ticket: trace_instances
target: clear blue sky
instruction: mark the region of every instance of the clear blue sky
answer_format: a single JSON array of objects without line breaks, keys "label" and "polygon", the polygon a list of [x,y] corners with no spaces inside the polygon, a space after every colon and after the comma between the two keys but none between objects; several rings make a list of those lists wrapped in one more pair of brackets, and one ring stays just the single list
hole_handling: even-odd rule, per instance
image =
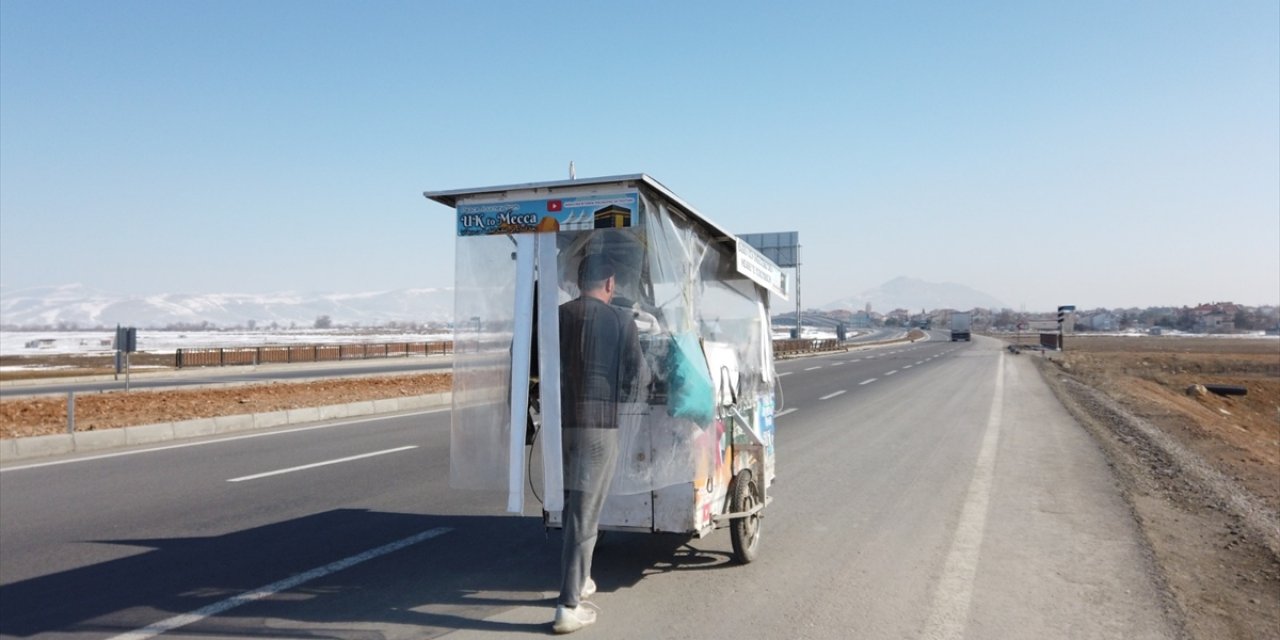
[{"label": "clear blue sky", "polygon": [[0,281],[7,289],[77,283],[114,293],[348,292],[452,285],[453,212],[420,196],[430,190],[565,178],[572,159],[580,177],[649,172],[717,223],[736,232],[799,231],[803,249],[804,306],[817,306],[901,276],[964,284],[1026,310],[1192,304],[1220,299],[1260,305],[1280,303],[1280,2],[1257,2],[759,3],[409,2],[59,2],[7,0],[0,4]]}]

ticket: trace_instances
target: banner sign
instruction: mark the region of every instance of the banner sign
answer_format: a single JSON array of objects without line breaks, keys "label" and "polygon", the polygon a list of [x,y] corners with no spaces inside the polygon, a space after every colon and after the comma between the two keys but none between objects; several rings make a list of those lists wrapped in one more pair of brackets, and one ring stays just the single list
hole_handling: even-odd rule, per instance
[{"label": "banner sign", "polygon": [[799,249],[798,232],[793,231],[789,232],[757,233],[737,234],[740,238],[758,250],[779,267],[787,268],[799,266]]},{"label": "banner sign", "polygon": [[476,204],[457,204],[458,236],[499,235],[522,233],[588,230],[610,228],[624,228],[638,225],[639,203],[638,192],[624,193]]},{"label": "banner sign", "polygon": [[736,244],[736,267],[738,272],[785,299],[788,297],[785,275],[779,267],[743,239],[738,238]]}]

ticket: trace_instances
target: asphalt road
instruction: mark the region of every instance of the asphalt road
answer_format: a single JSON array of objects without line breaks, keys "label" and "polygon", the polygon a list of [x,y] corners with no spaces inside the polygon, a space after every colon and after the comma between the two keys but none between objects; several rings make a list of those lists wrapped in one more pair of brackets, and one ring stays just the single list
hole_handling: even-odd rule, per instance
[{"label": "asphalt road", "polygon": [[[1131,517],[1098,449],[1052,398],[1026,356],[1008,355],[981,337],[973,344],[932,341],[780,362],[785,399],[777,421],[778,481],[764,519],[761,558],[749,565],[732,565],[727,531],[688,543],[672,536],[609,533],[597,549],[600,622],[577,635],[607,638],[1165,638],[1174,636]],[[490,511],[473,494],[448,490],[448,415],[447,411],[334,423],[0,469],[0,636],[8,638],[405,638],[546,636],[558,578],[559,533],[545,533],[537,516],[511,517]]]},{"label": "asphalt road", "polygon": [[[335,363],[219,367],[215,368],[198,368],[160,372],[134,372],[129,377],[129,389],[148,389],[225,384],[236,384],[344,377],[360,375],[443,372],[451,369],[453,361],[451,355],[367,360],[357,360]],[[21,396],[75,393],[92,393],[125,389],[126,378],[122,373],[118,380],[104,376],[89,380],[69,382],[54,382],[44,381],[8,384],[0,388],[0,398],[8,399]]]}]

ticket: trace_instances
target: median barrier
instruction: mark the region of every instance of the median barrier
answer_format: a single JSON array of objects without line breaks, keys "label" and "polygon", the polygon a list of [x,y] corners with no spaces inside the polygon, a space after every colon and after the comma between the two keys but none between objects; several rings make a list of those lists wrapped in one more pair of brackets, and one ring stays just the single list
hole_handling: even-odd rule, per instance
[{"label": "median barrier", "polygon": [[[351,418],[434,408],[448,408],[451,404],[451,393],[433,394],[278,411],[217,417],[61,434],[0,439],[0,463],[70,454],[214,435],[227,432],[262,429],[334,419]],[[322,418],[330,414],[335,418]]]},{"label": "median barrier", "polygon": [[173,422],[156,424],[124,427],[125,436],[127,445],[150,444],[174,439]]},{"label": "median barrier", "polygon": [[252,414],[242,414],[238,415],[222,416],[213,418],[215,432],[220,433],[245,430],[253,427]]},{"label": "median barrier", "polygon": [[279,410],[277,411],[265,412],[252,414],[253,420],[253,429],[261,429],[285,425],[289,424],[288,410]]},{"label": "median barrier", "polygon": [[196,437],[212,435],[228,430],[226,429],[219,429],[216,417],[212,419],[207,418],[203,419],[195,419],[173,422],[173,434],[174,438]]}]

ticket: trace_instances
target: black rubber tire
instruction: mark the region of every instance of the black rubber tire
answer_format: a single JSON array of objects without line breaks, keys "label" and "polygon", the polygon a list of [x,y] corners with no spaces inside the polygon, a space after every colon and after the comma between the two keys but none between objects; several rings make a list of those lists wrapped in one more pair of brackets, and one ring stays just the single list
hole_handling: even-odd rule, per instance
[{"label": "black rubber tire", "polygon": [[[731,540],[735,558],[740,565],[750,563],[758,556],[761,531],[761,515],[757,513],[751,516],[733,519],[730,523]],[[731,509],[734,512],[746,511],[761,503],[762,499],[750,470],[744,469],[737,474],[734,481]]]}]

